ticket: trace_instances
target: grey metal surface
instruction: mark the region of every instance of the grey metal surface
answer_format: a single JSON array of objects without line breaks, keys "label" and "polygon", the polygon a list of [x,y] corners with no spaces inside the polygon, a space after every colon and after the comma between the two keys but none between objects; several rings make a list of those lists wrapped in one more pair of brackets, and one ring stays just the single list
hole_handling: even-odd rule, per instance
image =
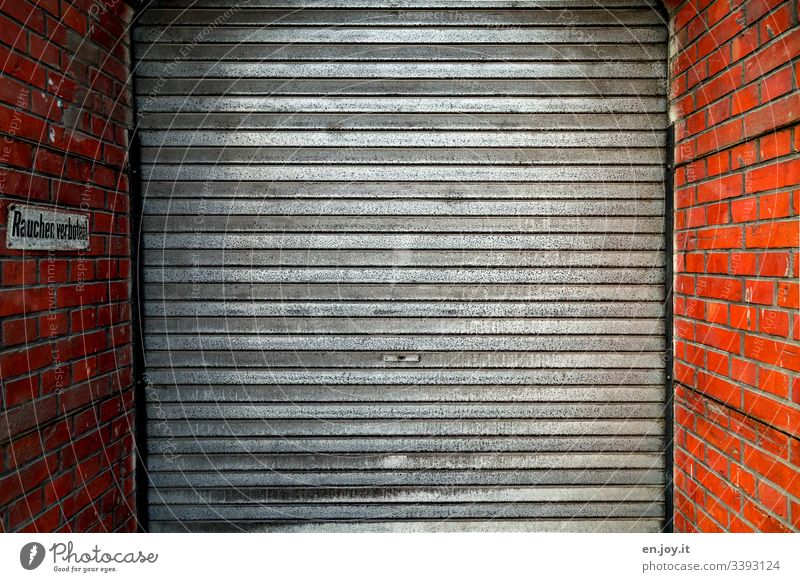
[{"label": "grey metal surface", "polygon": [[[392,99],[376,97],[342,97],[335,95],[322,95],[318,97],[280,97],[262,96],[242,97],[208,96],[163,97],[156,95],[139,95],[138,100],[139,112],[144,115],[156,112],[202,112],[291,113],[297,115],[308,113],[414,113],[418,114],[443,113],[479,114],[484,113],[561,113],[567,115],[578,113],[620,114],[625,113],[664,113],[666,106],[666,98],[642,96],[636,97],[573,97],[555,96],[530,98],[512,97],[484,97],[472,96],[455,99],[444,97],[399,97]],[[663,120],[654,123],[663,124]]]},{"label": "grey metal surface", "polygon": [[[419,0],[248,0],[247,5],[256,8],[290,8],[294,9],[309,8],[397,8],[419,9],[442,8],[471,9],[485,9],[488,3],[492,8],[541,8],[555,10],[570,8],[621,8],[632,7],[639,8],[658,5],[659,0],[489,0]],[[155,5],[167,8],[171,7],[190,8],[230,8],[230,0],[161,0]]]},{"label": "grey metal surface", "polygon": [[151,523],[151,531],[156,532],[228,532],[267,533],[271,532],[298,533],[343,533],[347,532],[378,533],[448,533],[481,531],[488,532],[503,532],[554,533],[565,532],[588,533],[655,533],[661,531],[662,518],[650,519],[600,519],[588,520],[579,518],[563,520],[554,519],[522,520],[493,519],[484,521],[462,520],[429,521],[395,520],[304,522],[282,520],[274,522],[260,520],[250,521],[217,520],[205,521],[179,521],[174,518]]},{"label": "grey metal surface", "polygon": [[664,200],[666,29],[650,0],[391,0],[252,0],[244,7],[217,0],[160,0],[144,11],[134,32],[136,85],[143,167],[144,307],[151,529],[161,531],[657,531],[664,514]]},{"label": "grey metal surface", "polygon": [[[640,130],[651,131],[664,129],[666,118],[643,113],[628,113],[622,116],[611,113],[604,113],[576,111],[565,114],[539,112],[535,115],[523,113],[471,113],[467,115],[459,113],[360,113],[356,115],[344,113],[311,113],[300,115],[289,113],[234,112],[230,113],[212,111],[200,113],[180,112],[150,113],[139,119],[139,127],[143,129],[180,129],[193,128],[197,131],[236,128],[241,131],[254,129],[265,130],[374,130],[378,129],[409,130],[518,130]],[[470,90],[479,90],[487,85],[479,83]],[[371,190],[379,192],[380,188],[370,183]],[[169,87],[169,80],[160,86]],[[193,86],[202,82],[191,81]]]},{"label": "grey metal surface", "polygon": [[[375,9],[367,10],[352,10],[343,6],[332,9],[281,10],[259,8],[249,5],[250,10],[236,11],[209,8],[204,10],[189,10],[153,8],[139,17],[142,25],[166,25],[178,22],[182,25],[207,25],[227,15],[225,22],[231,25],[251,25],[255,22],[267,26],[358,26],[370,27],[391,26],[465,26],[491,27],[506,26],[526,27],[559,25],[565,22],[565,15],[557,10],[526,9],[519,7],[509,10],[485,9],[468,13],[456,10],[433,12],[425,10],[408,10],[404,11]],[[598,25],[626,25],[659,24],[661,19],[657,12],[632,9],[619,9],[612,11],[601,9],[586,9],[575,12],[569,23],[575,26]]]}]

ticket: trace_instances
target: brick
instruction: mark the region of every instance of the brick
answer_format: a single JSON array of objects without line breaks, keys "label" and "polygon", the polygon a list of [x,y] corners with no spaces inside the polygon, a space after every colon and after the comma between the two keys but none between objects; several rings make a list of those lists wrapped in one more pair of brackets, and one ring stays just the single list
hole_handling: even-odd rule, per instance
[{"label": "brick", "polygon": [[777,294],[778,299],[777,301],[779,306],[789,308],[800,309],[800,284],[791,282],[779,282]]},{"label": "brick", "polygon": [[741,195],[743,188],[743,181],[741,175],[734,175],[720,178],[703,183],[697,186],[697,199],[700,203],[716,201]]},{"label": "brick", "polygon": [[107,300],[108,294],[108,284],[100,282],[82,285],[64,286],[58,289],[57,298],[57,307],[70,307],[81,306],[103,302]]},{"label": "brick", "polygon": [[[45,89],[46,70],[35,61],[14,52],[0,45],[0,62],[4,62],[3,73],[9,75],[22,82],[33,85],[40,89]],[[29,116],[22,114],[25,118],[36,119]],[[4,124],[3,127],[11,127]]]},{"label": "brick", "polygon": [[755,386],[757,381],[757,376],[758,370],[756,365],[750,362],[736,358],[731,358],[731,379],[740,382]]},{"label": "brick", "polygon": [[750,358],[773,365],[795,371],[800,373],[800,346],[760,337],[750,336],[745,336],[745,355]]},{"label": "brick", "polygon": [[19,51],[26,51],[26,31],[23,26],[9,19],[4,16],[0,16],[0,41],[11,46]]},{"label": "brick", "polygon": [[689,228],[694,228],[706,225],[705,211],[704,207],[689,208],[686,215],[686,226]]},{"label": "brick", "polygon": [[55,468],[55,459],[51,458],[44,458],[24,468],[18,468],[17,471],[0,479],[0,505],[4,506],[10,501],[16,498],[21,497],[24,492],[33,489],[45,481]]},{"label": "brick", "polygon": [[738,226],[722,227],[704,229],[697,232],[697,247],[700,249],[722,249],[741,248],[743,241],[742,232],[742,228]]},{"label": "brick", "polygon": [[746,16],[746,24],[752,24],[777,7],[783,0],[750,0],[743,6]]},{"label": "brick", "polygon": [[719,203],[717,204],[711,204],[706,207],[706,211],[707,223],[710,225],[718,225],[730,223],[730,218],[729,203]]},{"label": "brick", "polygon": [[696,294],[699,296],[726,300],[731,301],[740,301],[742,298],[742,282],[738,279],[718,277],[698,277],[697,280]]},{"label": "brick", "polygon": [[753,524],[758,531],[766,533],[787,533],[790,531],[787,526],[782,523],[774,517],[769,515],[765,510],[749,500],[744,500],[742,514],[749,522]]},{"label": "brick", "polygon": [[34,167],[37,171],[54,175],[61,176],[64,174],[65,160],[65,156],[52,150],[41,148],[37,149]]},{"label": "brick", "polygon": [[794,502],[796,501],[791,501],[790,504],[791,507],[792,525],[796,530],[800,530],[800,503]]},{"label": "brick", "polygon": [[37,319],[35,318],[23,319],[9,320],[2,322],[2,343],[3,347],[21,344],[29,344],[34,342],[38,337],[38,331]]},{"label": "brick", "polygon": [[3,287],[32,285],[36,282],[36,277],[37,273],[35,260],[18,260],[6,261],[2,263],[2,281]]},{"label": "brick", "polygon": [[779,36],[791,27],[792,18],[789,5],[785,5],[770,14],[759,23],[759,33],[763,44]]},{"label": "brick", "polygon": [[759,319],[759,330],[764,333],[784,337],[788,337],[789,333],[789,315],[787,312],[774,310],[761,309]]},{"label": "brick", "polygon": [[744,64],[744,79],[746,83],[763,76],[784,64],[800,54],[800,30],[795,30],[786,36],[760,49],[746,60]]},{"label": "brick", "polygon": [[745,179],[745,192],[751,193],[764,191],[787,187],[796,186],[796,178],[800,173],[800,160],[792,160],[788,161],[775,163],[747,172]]},{"label": "brick", "polygon": [[696,341],[703,344],[725,351],[732,353],[740,353],[741,334],[735,331],[717,327],[700,324],[696,324]]},{"label": "brick", "polygon": [[779,192],[776,194],[766,194],[758,198],[759,214],[760,220],[773,220],[777,218],[785,218],[792,214],[791,207],[792,202],[788,192]]},{"label": "brick", "polygon": [[771,222],[750,225],[745,228],[745,244],[747,248],[797,248],[800,243],[800,221],[796,220]]},{"label": "brick", "polygon": [[[4,142],[0,152],[2,163],[8,166],[14,166],[28,169],[30,168],[32,156],[32,147],[30,144],[4,136],[3,139]],[[7,81],[7,79],[2,79],[1,81]]]},{"label": "brick", "polygon": [[758,161],[758,153],[757,140],[752,140],[738,145],[731,149],[731,169],[736,170],[745,167],[753,165]]},{"label": "brick", "polygon": [[730,325],[735,328],[743,330],[754,331],[757,329],[757,310],[753,307],[738,305],[730,305]]},{"label": "brick", "polygon": [[695,190],[694,186],[689,188],[684,188],[676,190],[675,197],[675,202],[676,208],[685,208],[692,205],[694,202],[694,194]]},{"label": "brick", "polygon": [[[707,263],[705,268],[705,272],[711,274],[727,274],[729,267],[728,258],[729,260],[728,254],[724,253],[709,253]],[[704,272],[702,268],[695,272]]]},{"label": "brick", "polygon": [[735,62],[752,53],[759,47],[758,36],[757,26],[743,30],[741,34],[737,35],[731,42],[732,62]]},{"label": "brick", "polygon": [[43,507],[42,491],[37,489],[32,492],[28,493],[22,498],[10,504],[6,511],[8,523],[11,530],[19,529],[20,525],[29,521],[42,511]]},{"label": "brick", "polygon": [[29,200],[47,200],[49,193],[49,183],[46,178],[12,170],[7,170],[5,174],[5,181],[0,181],[0,193],[1,193],[13,198]]},{"label": "brick", "polygon": [[761,95],[762,103],[768,102],[789,92],[792,90],[792,67],[788,66],[766,77],[761,82]]},{"label": "brick", "polygon": [[[730,151],[723,152],[711,155],[706,160],[708,171],[708,176],[715,176],[726,173],[730,170]],[[714,122],[717,121],[716,117],[715,115]]]},{"label": "brick", "polygon": [[760,89],[758,85],[751,85],[751,86],[738,90],[733,94],[731,99],[732,115],[739,115],[756,107],[759,103],[759,93]]},{"label": "brick", "polygon": [[791,466],[778,459],[773,455],[749,445],[745,444],[744,449],[743,458],[745,464],[753,469],[756,473],[765,477],[782,489],[795,496],[800,492],[800,469]]},{"label": "brick", "polygon": [[758,374],[758,386],[760,390],[771,393],[783,398],[787,398],[789,394],[789,377],[785,374],[779,371],[773,369],[761,367]]},{"label": "brick", "polygon": [[775,291],[775,286],[774,282],[761,280],[747,280],[745,283],[745,301],[749,303],[755,303],[759,304],[772,305],[774,301]]},{"label": "brick", "polygon": [[[735,119],[715,127],[711,130],[699,135],[696,141],[695,150],[693,156],[706,154],[715,151],[719,151],[741,140],[744,135],[743,125],[741,119]],[[753,127],[756,123],[754,117]]]},{"label": "brick", "polygon": [[726,303],[712,302],[706,302],[706,321],[710,323],[716,323],[722,325],[727,325],[728,321],[728,307]]},{"label": "brick", "polygon": [[746,253],[732,252],[730,255],[730,263],[729,274],[734,275],[755,275],[757,267],[757,256],[751,252]]},{"label": "brick", "polygon": [[800,116],[798,109],[800,102],[800,93],[794,93],[787,96],[771,101],[766,105],[747,113],[744,117],[739,138],[752,138],[797,121]]},{"label": "brick", "polygon": [[707,362],[706,369],[713,373],[721,375],[727,375],[729,368],[729,359],[727,355],[709,350],[707,353]]},{"label": "brick", "polygon": [[46,40],[32,33],[29,37],[29,53],[31,57],[37,60],[48,64],[55,68],[61,67],[61,54],[59,48],[55,45],[50,43]]}]

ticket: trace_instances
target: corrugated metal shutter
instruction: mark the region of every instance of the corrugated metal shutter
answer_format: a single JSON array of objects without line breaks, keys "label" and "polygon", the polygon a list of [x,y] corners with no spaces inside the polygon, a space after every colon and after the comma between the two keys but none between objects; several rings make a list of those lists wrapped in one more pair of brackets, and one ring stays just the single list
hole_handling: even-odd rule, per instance
[{"label": "corrugated metal shutter", "polygon": [[486,1],[251,0],[244,9],[226,8],[224,0],[172,0],[145,11],[135,32],[144,189],[146,354],[148,379],[152,530],[448,530],[657,530],[664,518],[664,203],[666,30],[649,2],[634,0]]}]

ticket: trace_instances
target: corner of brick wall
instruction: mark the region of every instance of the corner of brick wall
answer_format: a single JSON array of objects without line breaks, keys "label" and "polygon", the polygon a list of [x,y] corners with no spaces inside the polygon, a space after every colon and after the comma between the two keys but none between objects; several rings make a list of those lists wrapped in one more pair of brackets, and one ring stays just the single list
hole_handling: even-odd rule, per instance
[{"label": "corner of brick wall", "polygon": [[800,525],[800,335],[798,269],[800,222],[800,91],[800,33],[797,0],[694,0],[671,4],[671,114],[675,124],[675,278],[674,282],[675,472],[675,531],[799,531]]},{"label": "corner of brick wall", "polygon": [[[123,1],[8,0],[0,4],[0,322],[0,378],[3,382],[0,415],[0,531],[135,531],[131,312],[131,249],[127,171],[127,141],[132,119],[127,25],[133,12]],[[91,237],[88,251],[13,251],[5,248],[7,208],[13,202],[83,212],[89,216]]]}]

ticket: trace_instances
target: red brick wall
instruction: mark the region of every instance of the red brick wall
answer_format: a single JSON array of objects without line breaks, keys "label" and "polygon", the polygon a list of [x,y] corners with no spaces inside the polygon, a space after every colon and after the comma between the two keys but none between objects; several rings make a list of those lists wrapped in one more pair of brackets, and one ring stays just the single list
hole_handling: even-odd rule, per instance
[{"label": "red brick wall", "polygon": [[[131,120],[127,23],[132,10],[120,0],[0,0],[0,302],[0,377],[2,381],[2,408],[0,412],[0,531],[129,531],[135,529],[133,488],[133,423],[129,202],[126,162],[127,139]],[[7,206],[15,201],[82,212],[90,216],[91,241],[88,251],[12,251],[5,248]]]},{"label": "red brick wall", "polygon": [[675,530],[680,531],[775,531],[800,530],[800,323],[798,316],[798,245],[800,205],[800,91],[800,33],[797,0],[692,0],[672,3],[674,50],[670,61],[672,113],[675,123],[675,366]]}]

